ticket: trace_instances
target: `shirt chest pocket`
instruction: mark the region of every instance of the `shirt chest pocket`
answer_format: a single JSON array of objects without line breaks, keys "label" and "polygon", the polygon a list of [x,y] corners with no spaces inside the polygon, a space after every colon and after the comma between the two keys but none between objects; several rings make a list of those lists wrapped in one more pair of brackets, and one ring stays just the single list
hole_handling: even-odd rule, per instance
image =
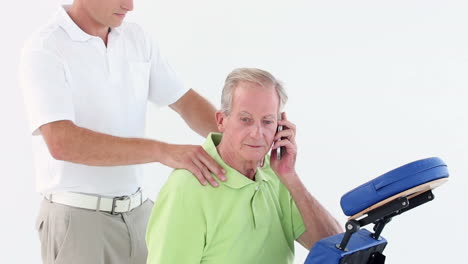
[{"label": "shirt chest pocket", "polygon": [[151,62],[128,62],[127,80],[127,84],[131,92],[131,96],[133,97],[136,102],[143,102],[147,100],[148,96]]}]

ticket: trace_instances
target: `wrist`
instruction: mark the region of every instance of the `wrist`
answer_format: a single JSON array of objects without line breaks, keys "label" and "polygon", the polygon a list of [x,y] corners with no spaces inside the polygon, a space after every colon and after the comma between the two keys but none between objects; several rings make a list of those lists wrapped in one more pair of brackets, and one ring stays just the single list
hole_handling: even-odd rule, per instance
[{"label": "wrist", "polygon": [[163,142],[157,141],[153,141],[152,148],[151,147],[152,151],[151,150],[152,156],[151,158],[153,162],[155,162],[164,163],[164,157],[167,155],[169,144]]},{"label": "wrist", "polygon": [[280,178],[283,183],[288,189],[297,187],[298,186],[302,185],[302,183],[297,173],[296,172],[292,172],[290,173],[286,173],[281,175]]}]

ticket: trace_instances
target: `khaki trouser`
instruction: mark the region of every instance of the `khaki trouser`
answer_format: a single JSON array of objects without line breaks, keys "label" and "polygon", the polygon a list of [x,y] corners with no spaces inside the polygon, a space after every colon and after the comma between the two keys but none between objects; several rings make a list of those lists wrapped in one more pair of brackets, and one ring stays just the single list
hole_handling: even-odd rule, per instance
[{"label": "khaki trouser", "polygon": [[129,212],[116,215],[103,212],[72,207],[50,202],[44,199],[42,202],[36,225],[41,243],[41,252],[43,264],[146,264],[147,252],[145,238],[146,226],[154,203],[148,200],[140,206]]}]

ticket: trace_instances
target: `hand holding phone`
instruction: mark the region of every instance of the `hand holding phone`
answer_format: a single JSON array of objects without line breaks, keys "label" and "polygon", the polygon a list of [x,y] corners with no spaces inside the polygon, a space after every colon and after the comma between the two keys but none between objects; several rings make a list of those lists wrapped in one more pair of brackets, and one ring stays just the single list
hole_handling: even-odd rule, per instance
[{"label": "hand holding phone", "polygon": [[288,182],[291,177],[297,177],[297,174],[295,170],[295,163],[297,155],[297,146],[294,138],[296,133],[296,126],[287,119],[286,113],[282,112],[281,115],[281,119],[278,119],[276,131],[274,138],[276,138],[272,145],[276,148],[271,150],[270,163],[271,167],[278,176],[283,183]]}]

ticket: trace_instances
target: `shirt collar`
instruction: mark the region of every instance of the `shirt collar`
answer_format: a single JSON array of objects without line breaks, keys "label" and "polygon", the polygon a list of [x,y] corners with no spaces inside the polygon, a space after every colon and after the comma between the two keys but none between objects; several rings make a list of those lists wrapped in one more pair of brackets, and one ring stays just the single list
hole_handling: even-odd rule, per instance
[{"label": "shirt collar", "polygon": [[216,148],[216,146],[220,143],[222,138],[222,134],[218,133],[210,133],[207,138],[203,146],[203,147],[208,154],[226,171],[226,176],[227,180],[224,182],[220,180],[220,183],[232,188],[238,189],[251,184],[262,181],[268,181],[268,179],[263,171],[265,169],[269,167],[269,161],[268,157],[265,157],[265,161],[263,167],[258,167],[255,176],[255,181],[251,180],[236,170],[228,165],[223,161]]},{"label": "shirt collar", "polygon": [[[70,7],[70,5],[64,5],[59,8],[57,15],[59,21],[59,25],[62,27],[72,40],[77,41],[86,41],[90,39],[95,37],[83,31],[71,18],[67,12],[67,11]],[[111,30],[112,34],[117,33],[115,34],[120,34],[121,32],[121,27],[116,27],[118,28],[111,28]]]}]

